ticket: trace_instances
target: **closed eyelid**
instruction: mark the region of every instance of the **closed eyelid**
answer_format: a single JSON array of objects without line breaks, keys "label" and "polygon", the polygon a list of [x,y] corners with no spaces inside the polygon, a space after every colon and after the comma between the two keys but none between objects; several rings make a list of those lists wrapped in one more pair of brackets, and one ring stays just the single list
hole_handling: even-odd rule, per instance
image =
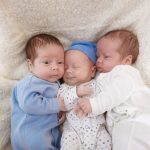
[{"label": "closed eyelid", "polygon": [[73,63],[72,68],[79,68],[81,66],[78,64],[74,64]]},{"label": "closed eyelid", "polygon": [[71,66],[65,65],[65,69],[69,69],[80,68],[80,66],[71,65],[73,66]]}]

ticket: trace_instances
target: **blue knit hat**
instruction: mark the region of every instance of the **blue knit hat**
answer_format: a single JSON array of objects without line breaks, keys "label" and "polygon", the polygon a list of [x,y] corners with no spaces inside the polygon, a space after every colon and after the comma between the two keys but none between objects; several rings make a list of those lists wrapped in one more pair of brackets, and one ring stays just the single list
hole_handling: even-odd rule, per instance
[{"label": "blue knit hat", "polygon": [[86,55],[87,55],[87,56],[95,65],[96,61],[96,44],[92,42],[86,41],[73,41],[71,45],[68,50],[78,50],[82,52]]}]

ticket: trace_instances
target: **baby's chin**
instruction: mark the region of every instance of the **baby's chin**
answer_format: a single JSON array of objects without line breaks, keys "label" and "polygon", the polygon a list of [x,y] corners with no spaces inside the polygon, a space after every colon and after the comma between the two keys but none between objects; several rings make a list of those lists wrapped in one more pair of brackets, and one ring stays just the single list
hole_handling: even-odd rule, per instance
[{"label": "baby's chin", "polygon": [[99,73],[103,73],[105,71],[100,68],[97,68],[97,70]]},{"label": "baby's chin", "polygon": [[70,86],[78,86],[79,84],[79,83],[72,81],[64,80],[64,84],[65,83]]},{"label": "baby's chin", "polygon": [[70,82],[64,81],[67,85],[72,86],[77,86],[77,84],[73,82]]}]

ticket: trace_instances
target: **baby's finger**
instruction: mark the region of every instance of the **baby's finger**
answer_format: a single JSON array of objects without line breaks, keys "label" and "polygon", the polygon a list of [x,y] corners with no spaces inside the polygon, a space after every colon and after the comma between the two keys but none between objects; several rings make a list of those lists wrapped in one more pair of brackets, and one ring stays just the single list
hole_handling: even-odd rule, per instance
[{"label": "baby's finger", "polygon": [[86,83],[81,84],[86,87],[89,87],[90,82],[86,82]]},{"label": "baby's finger", "polygon": [[62,124],[65,120],[66,117],[64,113],[61,117],[60,119],[59,117],[59,124]]},{"label": "baby's finger", "polygon": [[81,118],[85,117],[85,113],[81,110],[80,110],[77,115],[80,119]]},{"label": "baby's finger", "polygon": [[74,112],[77,113],[80,111],[80,107],[77,105],[75,105],[73,109]]},{"label": "baby's finger", "polygon": [[89,94],[92,94],[93,93],[93,89],[88,87],[88,88],[85,89],[85,92]]}]

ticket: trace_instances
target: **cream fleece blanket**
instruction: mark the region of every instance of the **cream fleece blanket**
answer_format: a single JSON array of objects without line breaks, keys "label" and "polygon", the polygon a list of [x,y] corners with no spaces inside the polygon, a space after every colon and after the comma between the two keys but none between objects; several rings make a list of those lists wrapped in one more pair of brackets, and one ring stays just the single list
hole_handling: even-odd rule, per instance
[{"label": "cream fleece blanket", "polygon": [[0,3],[0,150],[11,150],[10,143],[10,97],[12,86],[28,72],[25,59],[25,54],[23,50],[24,45],[28,38],[34,34],[45,32],[52,34],[60,39],[66,48],[68,47],[71,41],[75,39],[97,41],[98,38],[109,30],[116,29],[124,28],[132,31],[138,36],[140,44],[140,54],[137,61],[136,66],[141,72],[143,78],[146,84],[150,87],[150,17],[150,0],[29,0],[1,0]]}]

